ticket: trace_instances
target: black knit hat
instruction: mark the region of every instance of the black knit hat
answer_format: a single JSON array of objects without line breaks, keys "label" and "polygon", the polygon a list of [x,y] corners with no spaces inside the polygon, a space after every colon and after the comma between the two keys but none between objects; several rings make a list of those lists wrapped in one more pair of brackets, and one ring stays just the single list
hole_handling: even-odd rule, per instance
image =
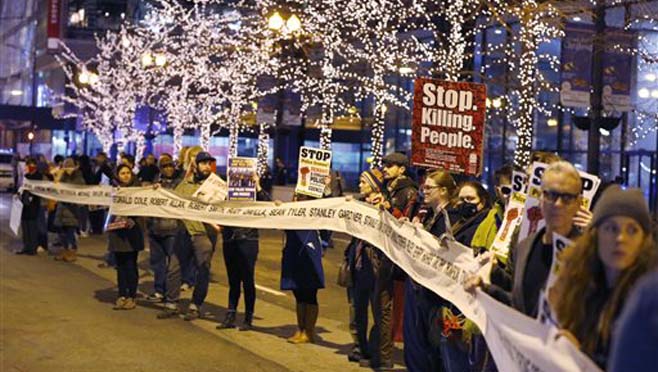
[{"label": "black knit hat", "polygon": [[409,161],[407,156],[399,152],[395,152],[387,155],[382,159],[384,165],[394,165],[408,167],[409,165]]},{"label": "black knit hat", "polygon": [[592,226],[596,227],[609,217],[614,216],[626,216],[634,219],[641,225],[645,232],[651,233],[651,220],[649,208],[641,190],[637,188],[631,188],[624,191],[619,185],[614,185],[607,188],[602,194],[595,206],[593,211]]}]

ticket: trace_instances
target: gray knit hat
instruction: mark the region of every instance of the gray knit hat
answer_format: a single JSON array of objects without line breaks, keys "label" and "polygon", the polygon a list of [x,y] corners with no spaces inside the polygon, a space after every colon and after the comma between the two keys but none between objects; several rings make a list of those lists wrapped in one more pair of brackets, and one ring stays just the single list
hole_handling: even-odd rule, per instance
[{"label": "gray knit hat", "polygon": [[596,227],[609,217],[614,216],[625,216],[635,219],[642,227],[646,233],[651,233],[651,220],[649,208],[641,190],[637,188],[631,188],[624,191],[619,185],[614,185],[605,189],[595,206],[593,211],[592,226]]}]

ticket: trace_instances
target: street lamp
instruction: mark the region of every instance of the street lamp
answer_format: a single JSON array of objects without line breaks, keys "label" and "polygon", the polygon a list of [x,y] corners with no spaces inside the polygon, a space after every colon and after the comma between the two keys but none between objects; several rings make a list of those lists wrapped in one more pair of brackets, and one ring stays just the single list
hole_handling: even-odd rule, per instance
[{"label": "street lamp", "polygon": [[278,31],[279,30],[283,27],[285,23],[283,18],[281,16],[278,11],[277,11],[269,17],[268,22],[268,26],[270,29]]}]

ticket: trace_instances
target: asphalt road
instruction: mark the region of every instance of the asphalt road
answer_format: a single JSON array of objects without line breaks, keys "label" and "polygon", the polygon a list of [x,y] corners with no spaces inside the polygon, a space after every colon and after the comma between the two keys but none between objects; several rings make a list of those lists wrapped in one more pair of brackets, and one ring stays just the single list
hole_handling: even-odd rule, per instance
[{"label": "asphalt road", "polygon": [[[212,281],[207,303],[203,309],[204,319],[189,323],[178,319],[156,320],[157,306],[140,299],[135,311],[113,311],[111,307],[116,297],[116,275],[114,270],[97,268],[107,244],[106,236],[94,236],[79,240],[79,260],[73,264],[56,262],[45,251],[34,257],[20,256],[11,253],[21,248],[20,240],[8,230],[10,199],[6,193],[0,196],[0,371],[233,371],[237,370],[260,371],[367,371],[346,360],[351,342],[347,324],[348,312],[344,289],[335,285],[336,273],[347,237],[337,237],[336,248],[328,250],[323,262],[328,287],[319,292],[320,316],[318,323],[319,342],[314,345],[291,345],[284,341],[295,331],[294,298],[291,293],[279,291],[282,232],[262,230],[259,257],[256,270],[257,295],[255,329],[249,333],[236,330],[218,331],[214,327],[223,317],[227,300],[228,284],[220,247],[213,258]],[[140,292],[152,292],[152,277],[148,268],[148,251],[140,254]],[[399,348],[395,360],[402,362]]]}]

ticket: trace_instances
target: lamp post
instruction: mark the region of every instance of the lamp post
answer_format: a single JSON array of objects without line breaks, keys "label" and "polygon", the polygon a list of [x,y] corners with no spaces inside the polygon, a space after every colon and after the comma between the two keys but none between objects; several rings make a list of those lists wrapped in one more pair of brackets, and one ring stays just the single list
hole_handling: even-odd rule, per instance
[{"label": "lamp post", "polygon": [[[302,29],[302,23],[300,18],[295,13],[288,11],[283,14],[288,16],[286,18],[277,10],[268,17],[268,28],[285,38],[282,43],[291,41],[288,39],[294,39]],[[278,106],[276,112],[274,134],[275,136],[274,159],[282,157],[279,150],[280,138],[280,129],[282,125],[284,105],[285,93],[285,89],[280,89],[278,96]],[[288,51],[283,44],[281,49],[281,53],[285,53]],[[301,128],[303,131],[304,122],[301,122]],[[303,144],[303,136],[300,140],[301,144]]]}]

